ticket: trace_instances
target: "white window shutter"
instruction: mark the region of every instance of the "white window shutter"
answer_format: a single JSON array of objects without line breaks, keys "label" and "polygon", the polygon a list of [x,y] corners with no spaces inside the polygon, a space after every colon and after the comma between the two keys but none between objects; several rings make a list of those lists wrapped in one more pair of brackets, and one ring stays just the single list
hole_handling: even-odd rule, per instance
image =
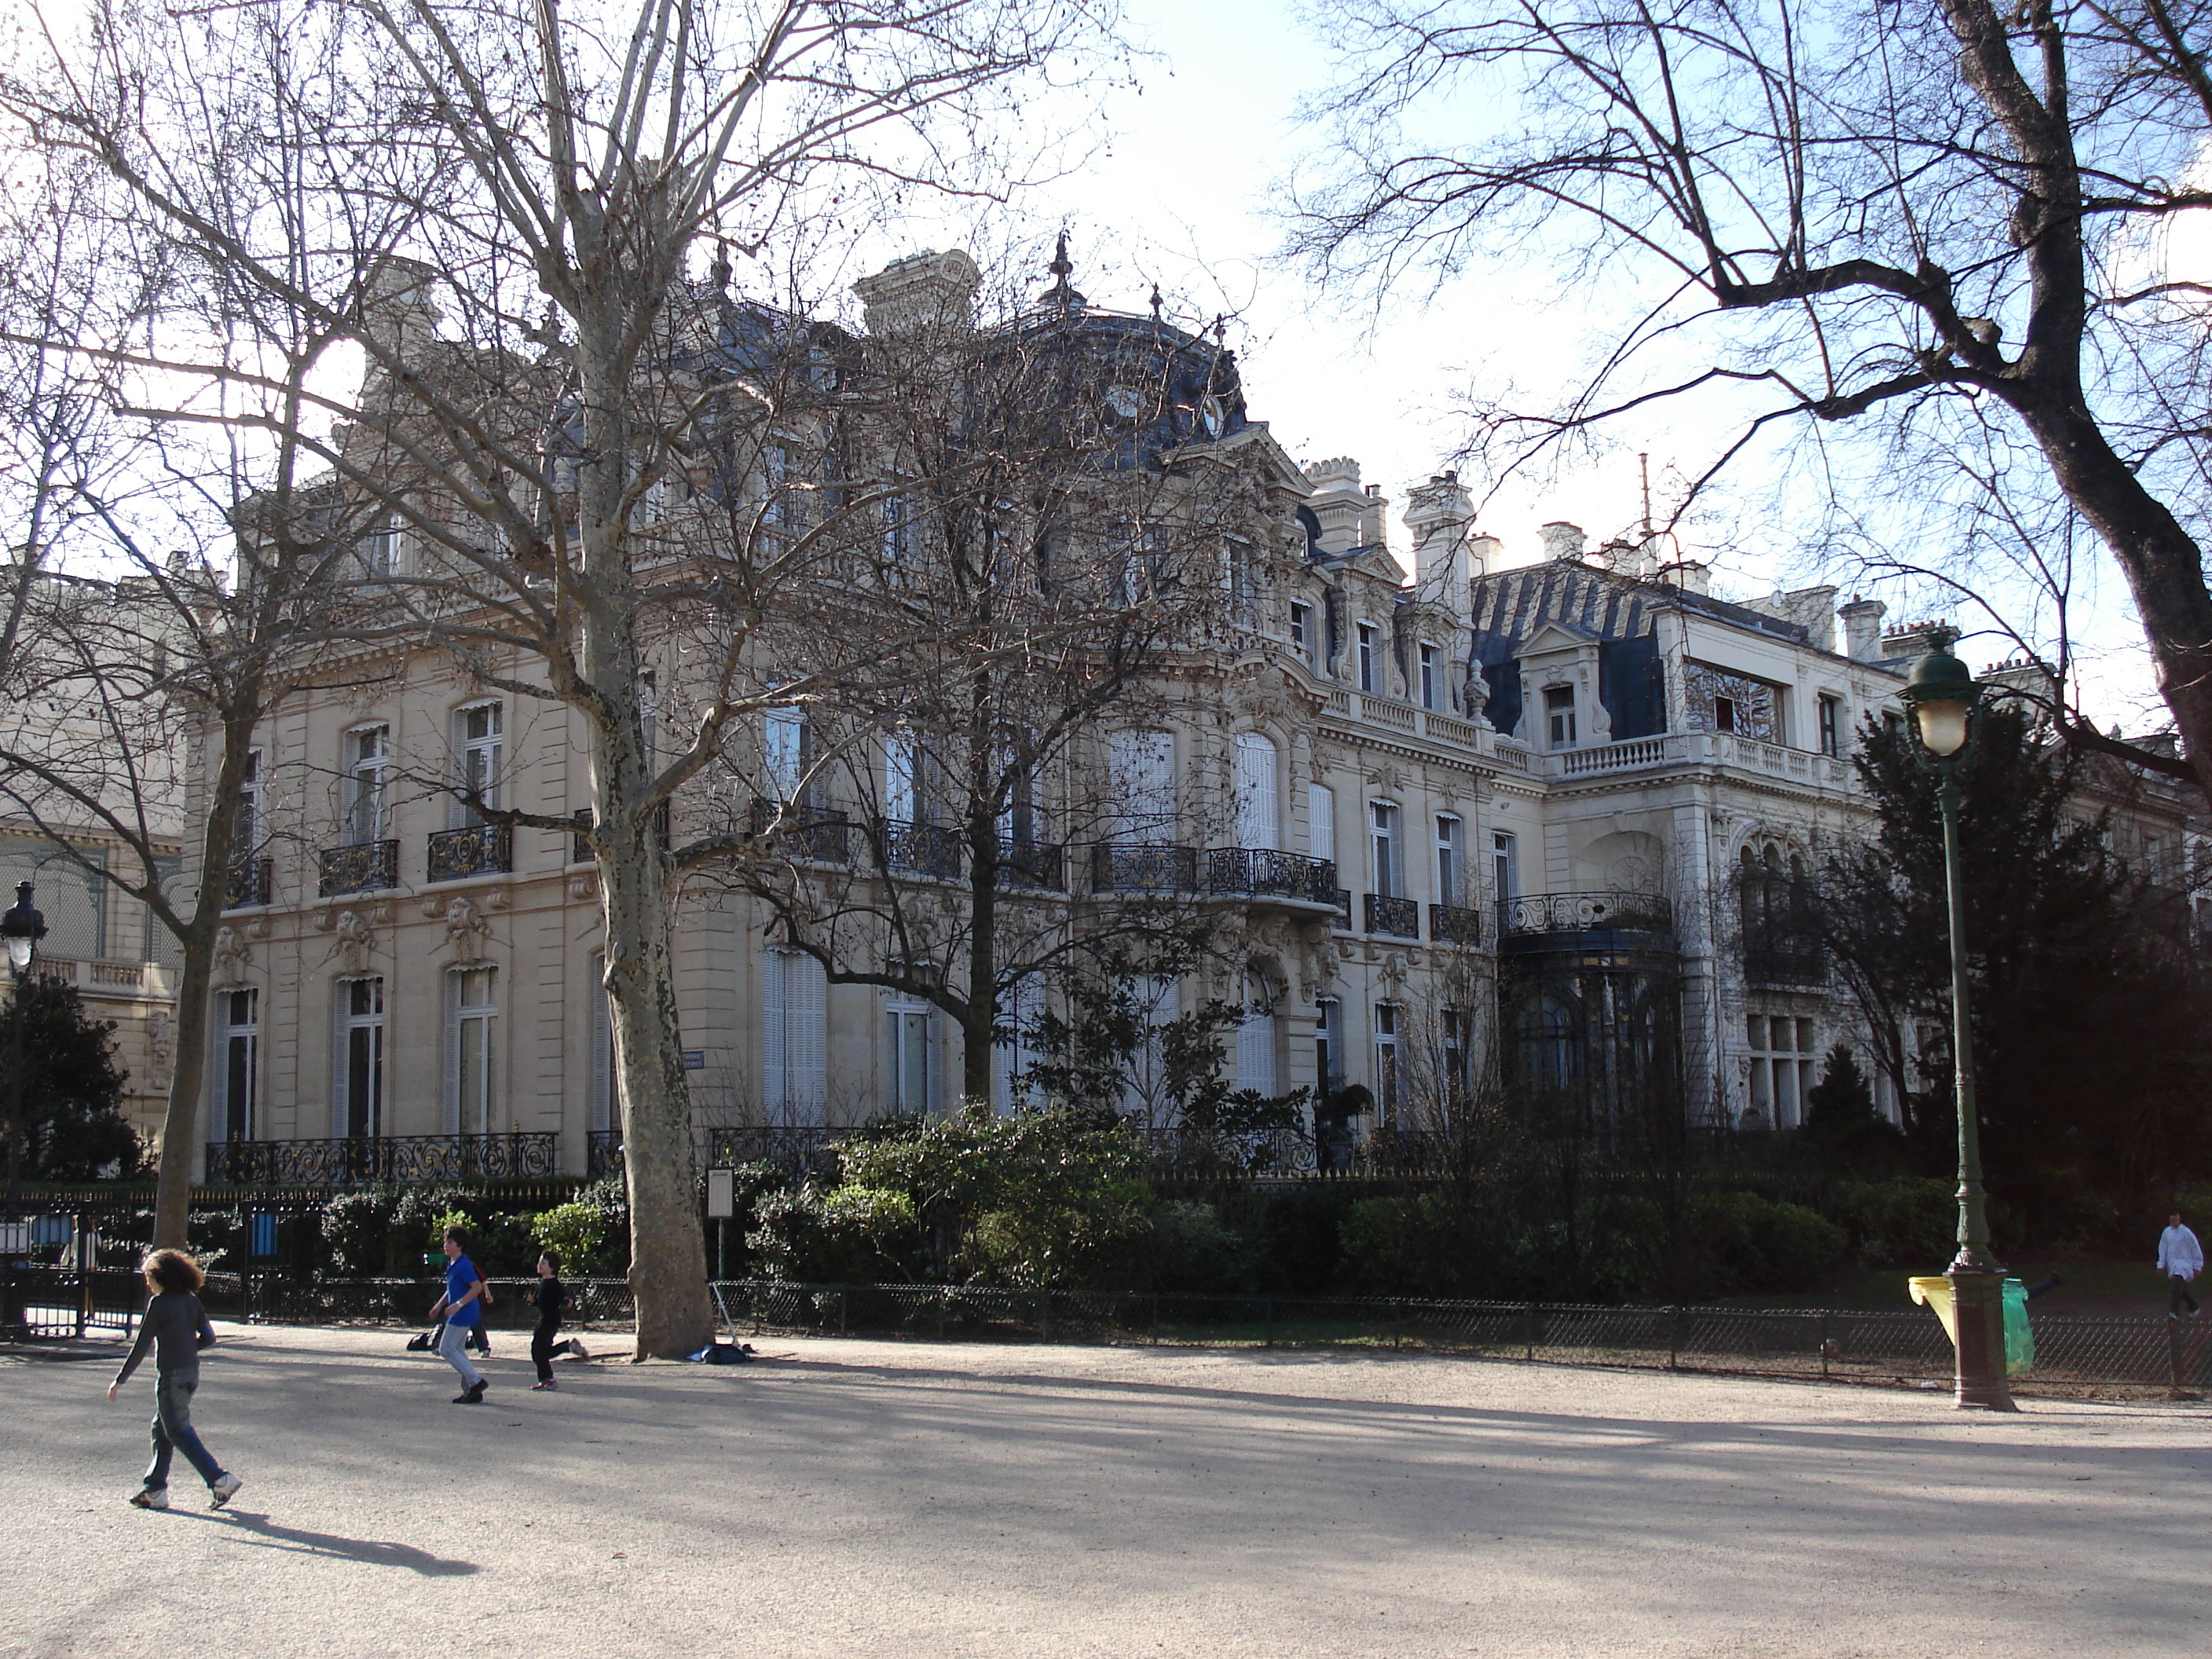
[{"label": "white window shutter", "polygon": [[822,965],[813,957],[791,952],[782,958],[786,1011],[783,1034],[786,1104],[805,1113],[805,1121],[814,1124],[823,1121],[826,1099],[827,1041],[826,1024],[826,977]]},{"label": "white window shutter", "polygon": [[1120,815],[1119,838],[1126,843],[1146,844],[1173,842],[1175,834],[1175,804],[1173,738],[1170,732],[1154,730],[1123,730],[1112,734],[1109,744],[1111,781]]},{"label": "white window shutter", "polygon": [[763,1018],[763,1104],[772,1115],[781,1110],[786,1102],[790,1074],[787,1033],[789,1010],[787,964],[789,958],[785,951],[772,949],[764,952],[762,959]]},{"label": "white window shutter", "polygon": [[1261,733],[1246,732],[1237,738],[1236,771],[1238,846],[1249,850],[1279,850],[1279,847],[1277,750],[1273,743]]},{"label": "white window shutter", "polygon": [[334,1140],[346,1137],[349,1116],[349,1079],[348,1006],[349,995],[349,981],[331,981],[331,1091],[329,1112],[330,1134]]},{"label": "white window shutter", "polygon": [[1308,799],[1310,850],[1311,856],[1334,863],[1336,860],[1335,796],[1328,785],[1310,784]]},{"label": "white window shutter", "polygon": [[453,1134],[460,1132],[459,1058],[462,1038],[460,1014],[463,974],[447,970],[444,977],[443,1114],[444,1133]]}]

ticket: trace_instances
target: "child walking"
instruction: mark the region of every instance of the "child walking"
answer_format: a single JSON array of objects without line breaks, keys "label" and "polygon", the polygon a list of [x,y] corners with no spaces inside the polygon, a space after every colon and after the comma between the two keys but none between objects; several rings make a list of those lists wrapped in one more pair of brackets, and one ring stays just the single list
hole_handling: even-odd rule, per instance
[{"label": "child walking", "polygon": [[180,1451],[209,1486],[211,1508],[222,1509],[244,1484],[239,1476],[222,1470],[203,1444],[191,1421],[191,1402],[198,1383],[198,1352],[217,1340],[197,1295],[205,1279],[195,1260],[182,1251],[167,1248],[148,1255],[141,1268],[151,1296],[131,1350],[106,1393],[112,1404],[151,1346],[155,1355],[155,1413],[151,1425],[153,1455],[139,1490],[129,1501],[136,1507],[160,1510],[169,1508],[167,1481],[173,1451]]},{"label": "child walking", "polygon": [[481,1403],[488,1383],[470,1361],[467,1351],[471,1331],[481,1320],[480,1300],[484,1286],[479,1273],[466,1255],[470,1237],[465,1228],[456,1225],[447,1230],[441,1245],[448,1261],[446,1292],[428,1316],[432,1320],[445,1320],[439,1340],[439,1354],[460,1375],[464,1391],[451,1403],[472,1405]]},{"label": "child walking", "polygon": [[569,1299],[558,1276],[559,1259],[557,1252],[549,1248],[543,1252],[536,1267],[540,1279],[537,1291],[525,1295],[538,1310],[538,1322],[532,1336],[532,1352],[538,1379],[532,1391],[557,1390],[551,1364],[552,1355],[564,1351],[573,1352],[579,1360],[590,1358],[582,1343],[574,1340],[557,1341],[562,1313]]}]

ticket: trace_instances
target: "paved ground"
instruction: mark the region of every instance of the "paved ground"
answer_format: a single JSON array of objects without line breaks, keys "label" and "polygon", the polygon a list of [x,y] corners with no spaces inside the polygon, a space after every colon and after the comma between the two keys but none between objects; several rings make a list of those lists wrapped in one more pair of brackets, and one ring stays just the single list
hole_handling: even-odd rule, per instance
[{"label": "paved ground", "polygon": [[131,1510],[151,1387],[103,1401],[112,1362],[0,1361],[0,1656],[556,1654],[1183,1655],[1801,1656],[2191,1656],[2211,1653],[2212,1414],[2203,1409],[2038,1405],[2013,1420],[1960,1416],[1938,1395],[1416,1358],[759,1340],[763,1362],[744,1368],[568,1364],[558,1395],[533,1395],[508,1337],[486,1407],[450,1407],[451,1373],[401,1349],[404,1332],[230,1329],[207,1365],[198,1418],[212,1449],[248,1480],[230,1513],[215,1516],[180,1463],[175,1511]]}]

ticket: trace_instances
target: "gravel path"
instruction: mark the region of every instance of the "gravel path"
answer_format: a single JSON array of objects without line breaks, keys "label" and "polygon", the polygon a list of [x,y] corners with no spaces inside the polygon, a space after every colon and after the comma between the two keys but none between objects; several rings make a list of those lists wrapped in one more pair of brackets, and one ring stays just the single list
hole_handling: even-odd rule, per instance
[{"label": "gravel path", "polygon": [[757,1338],[763,1362],[744,1368],[566,1364],[558,1395],[532,1395],[517,1339],[506,1336],[486,1407],[453,1407],[450,1370],[400,1350],[406,1333],[222,1327],[195,1413],[211,1449],[247,1480],[230,1513],[215,1516],[180,1459],[169,1514],[130,1510],[152,1395],[143,1379],[106,1405],[112,1361],[0,1360],[0,1655],[111,1658],[224,1651],[301,1659],[467,1651],[541,1655],[1186,1655],[1796,1656],[2185,1656],[2212,1652],[2205,1589],[2212,1413],[2038,1402],[2014,1419],[1959,1415],[1942,1395],[1373,1354],[1011,1347]]}]

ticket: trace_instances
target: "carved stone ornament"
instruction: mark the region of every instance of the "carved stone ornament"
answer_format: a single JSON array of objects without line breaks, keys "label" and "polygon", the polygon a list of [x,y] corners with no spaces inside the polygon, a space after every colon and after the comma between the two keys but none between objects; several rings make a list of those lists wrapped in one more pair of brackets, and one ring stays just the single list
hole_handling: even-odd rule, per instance
[{"label": "carved stone ornament", "polygon": [[167,1011],[157,1009],[149,1015],[144,1023],[149,1061],[150,1084],[156,1089],[165,1089],[171,1079],[174,1054],[174,1019]]},{"label": "carved stone ornament", "polygon": [[596,878],[589,873],[578,873],[568,876],[567,883],[567,894],[571,902],[582,902],[591,900],[594,896],[596,890]]},{"label": "carved stone ornament", "polygon": [[376,946],[372,922],[361,911],[349,908],[337,912],[331,925],[336,938],[326,960],[337,959],[347,970],[358,971],[366,967]]},{"label": "carved stone ornament", "polygon": [[1406,787],[1404,775],[1395,763],[1386,760],[1378,763],[1367,775],[1367,781],[1372,786],[1395,793],[1401,793]]},{"label": "carved stone ornament", "polygon": [[464,896],[454,896],[446,906],[446,932],[447,945],[456,962],[471,966],[479,962],[490,933],[489,923],[479,915],[474,903]]},{"label": "carved stone ornament", "polygon": [[218,981],[240,976],[250,967],[250,945],[236,927],[228,925],[218,927],[214,937],[211,953],[212,969]]},{"label": "carved stone ornament", "polygon": [[1479,720],[1484,717],[1491,694],[1486,678],[1479,667],[1471,665],[1462,693],[1466,714],[1470,720]]}]

